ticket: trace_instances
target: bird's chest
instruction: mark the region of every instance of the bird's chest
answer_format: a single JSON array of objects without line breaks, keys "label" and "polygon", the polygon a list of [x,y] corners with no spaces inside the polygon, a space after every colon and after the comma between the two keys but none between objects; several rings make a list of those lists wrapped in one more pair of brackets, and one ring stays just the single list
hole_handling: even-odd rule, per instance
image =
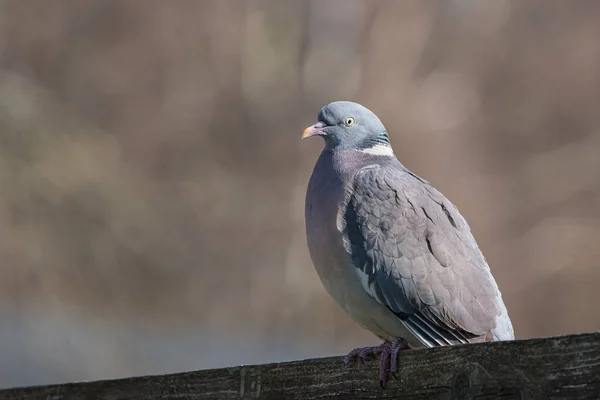
[{"label": "bird's chest", "polygon": [[[356,268],[352,265],[350,257],[344,246],[340,222],[341,214],[345,202],[343,190],[334,188],[335,181],[326,187],[337,192],[325,196],[325,191],[319,190],[313,193],[309,190],[306,205],[306,218],[307,242],[313,263],[323,285],[329,294],[346,312],[353,319],[366,329],[370,330],[382,338],[395,336],[379,326],[384,325],[390,320],[389,311],[374,300],[363,288]],[[392,315],[394,327],[400,321]]]},{"label": "bird's chest", "polygon": [[345,202],[345,191],[341,182],[334,177],[312,177],[307,194],[305,211],[307,240],[309,252],[316,270],[325,288],[334,299],[343,306],[350,300],[346,298],[354,292],[353,287],[359,284],[356,278],[356,273],[350,262],[350,258],[344,246],[341,230],[341,222],[343,209]]}]

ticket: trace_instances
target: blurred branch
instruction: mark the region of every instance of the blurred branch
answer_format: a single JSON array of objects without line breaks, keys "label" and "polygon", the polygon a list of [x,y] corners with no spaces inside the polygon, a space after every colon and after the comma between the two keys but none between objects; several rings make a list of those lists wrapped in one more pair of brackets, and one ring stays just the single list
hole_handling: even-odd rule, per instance
[{"label": "blurred branch", "polygon": [[299,88],[305,88],[305,83],[304,68],[307,62],[308,54],[310,50],[309,46],[310,42],[309,29],[310,31],[311,1],[309,0],[305,0],[302,9],[301,22],[301,32],[298,55],[297,69]]},{"label": "blurred branch", "polygon": [[360,41],[359,50],[361,54],[360,60],[361,64],[360,71],[361,76],[360,81],[363,82],[368,82],[370,59],[370,47],[371,33],[376,20],[377,15],[380,10],[381,2],[379,1],[371,1],[365,5],[366,9],[363,29],[360,35]]},{"label": "blurred branch", "polygon": [[378,362],[369,362],[366,368],[342,368],[340,358],[335,357],[276,364],[236,367],[160,376],[151,376],[116,380],[13,389],[0,391],[0,399],[72,398],[123,399],[128,398],[151,399],[189,398],[218,399],[258,398],[265,399],[302,398],[308,399],[325,398],[385,398],[437,399],[441,398],[464,399],[476,398],[537,399],[560,398],[595,399],[600,391],[600,332],[559,337],[479,344],[403,352],[400,357],[400,381],[391,381],[385,391],[379,388],[377,377]]}]

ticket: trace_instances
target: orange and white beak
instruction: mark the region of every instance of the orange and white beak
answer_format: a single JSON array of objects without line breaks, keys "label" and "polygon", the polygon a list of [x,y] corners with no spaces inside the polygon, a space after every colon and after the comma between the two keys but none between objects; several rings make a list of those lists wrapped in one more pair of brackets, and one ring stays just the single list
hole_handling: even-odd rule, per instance
[{"label": "orange and white beak", "polygon": [[303,139],[316,135],[321,135],[323,130],[326,126],[327,125],[323,122],[318,122],[313,125],[308,127],[303,131],[302,135],[302,139]]}]

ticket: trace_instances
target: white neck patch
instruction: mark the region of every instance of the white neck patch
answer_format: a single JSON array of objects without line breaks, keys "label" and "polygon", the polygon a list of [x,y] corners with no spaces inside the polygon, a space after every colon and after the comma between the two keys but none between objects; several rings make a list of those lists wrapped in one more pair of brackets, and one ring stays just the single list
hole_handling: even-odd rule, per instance
[{"label": "white neck patch", "polygon": [[358,151],[373,155],[382,156],[386,156],[390,157],[394,156],[394,154],[393,149],[389,146],[380,144],[370,148],[360,149],[356,150]]}]

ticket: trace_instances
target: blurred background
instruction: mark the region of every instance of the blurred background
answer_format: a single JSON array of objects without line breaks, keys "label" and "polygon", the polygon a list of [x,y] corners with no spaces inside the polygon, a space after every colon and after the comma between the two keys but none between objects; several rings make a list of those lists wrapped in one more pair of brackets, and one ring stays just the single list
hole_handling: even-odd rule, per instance
[{"label": "blurred background", "polygon": [[321,140],[300,141],[302,129],[315,121],[319,108],[332,100],[347,99],[361,102],[377,113],[388,127],[398,158],[448,196],[467,218],[499,284],[519,338],[600,330],[600,246],[600,1],[521,0],[382,1],[378,0],[179,0],[0,0],[0,387],[131,376],[343,354],[354,346],[376,344],[378,340],[351,321],[326,294],[310,262],[304,238],[304,198],[307,181],[322,145]]}]

